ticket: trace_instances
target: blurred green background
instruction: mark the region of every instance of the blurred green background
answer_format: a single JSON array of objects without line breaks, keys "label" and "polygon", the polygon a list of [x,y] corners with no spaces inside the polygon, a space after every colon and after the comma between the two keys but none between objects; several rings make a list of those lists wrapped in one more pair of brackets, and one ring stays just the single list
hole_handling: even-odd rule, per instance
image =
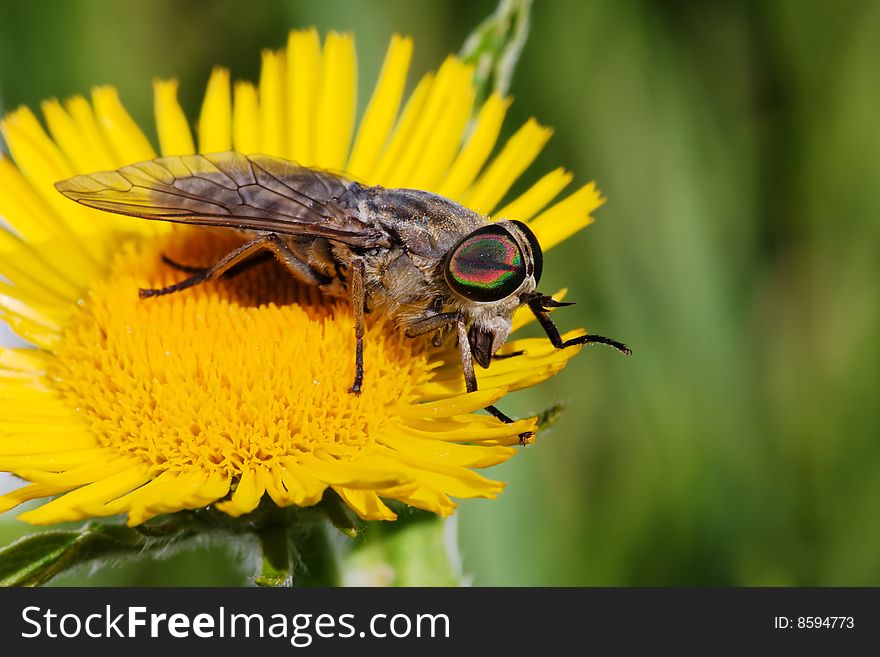
[{"label": "blurred green background", "polygon": [[[635,351],[629,360],[605,348],[590,349],[553,380],[503,402],[513,415],[539,411],[560,398],[570,404],[562,419],[533,446],[491,474],[509,483],[499,500],[465,502],[458,519],[466,571],[477,585],[880,585],[880,320],[880,129],[880,3],[865,1],[672,2],[536,0],[531,33],[513,83],[507,135],[532,114],[557,132],[530,173],[530,180],[560,163],[575,171],[581,183],[594,178],[609,198],[593,226],[548,255],[543,288],[569,287],[578,305],[557,314],[558,323],[624,339]],[[193,118],[211,66],[224,63],[238,77],[257,79],[260,48],[281,46],[290,27],[355,30],[360,60],[360,102],[365,105],[390,35],[396,31],[416,37],[413,74],[438,65],[494,7],[494,0],[469,1],[175,2],[124,3],[94,0],[65,3],[42,0],[5,4],[0,11],[0,100],[4,109],[86,91],[96,83],[114,83],[139,123],[151,126],[152,77],[179,75],[182,101]],[[202,584],[244,581],[218,547],[156,564],[147,561],[96,576],[65,577],[58,583]],[[0,544],[26,529],[8,516],[0,525]]]}]

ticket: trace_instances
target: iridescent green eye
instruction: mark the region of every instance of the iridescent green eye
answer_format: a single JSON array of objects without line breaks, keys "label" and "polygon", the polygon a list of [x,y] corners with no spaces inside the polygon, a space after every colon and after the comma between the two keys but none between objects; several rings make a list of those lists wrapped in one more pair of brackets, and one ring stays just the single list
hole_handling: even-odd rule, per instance
[{"label": "iridescent green eye", "polygon": [[513,219],[511,223],[517,226],[526,238],[531,249],[533,264],[533,274],[536,285],[540,282],[543,266],[543,254],[539,243],[535,235],[525,223]]},{"label": "iridescent green eye", "polygon": [[490,225],[475,230],[458,243],[450,252],[446,262],[444,273],[447,282],[455,292],[473,301],[484,302],[496,301],[505,298],[517,290],[526,277],[526,264],[522,253],[513,236],[500,226]]}]

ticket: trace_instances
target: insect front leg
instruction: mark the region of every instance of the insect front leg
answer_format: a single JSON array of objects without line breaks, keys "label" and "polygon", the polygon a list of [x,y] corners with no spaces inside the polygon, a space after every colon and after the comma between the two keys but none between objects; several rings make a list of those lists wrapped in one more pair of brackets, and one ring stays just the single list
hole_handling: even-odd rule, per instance
[{"label": "insect front leg", "polygon": [[467,392],[472,392],[477,391],[478,387],[473,364],[473,358],[464,320],[462,315],[458,312],[456,320],[456,326],[460,356]]},{"label": "insect front leg", "polygon": [[[467,330],[461,313],[457,313],[456,326],[461,362],[465,380],[467,392],[475,392],[478,388],[473,363],[473,359],[470,345],[467,334]],[[484,410],[505,424],[510,424],[515,421],[492,405],[488,405]],[[519,441],[521,446],[526,445],[534,435],[534,432],[524,432],[519,434]]]},{"label": "insect front leg", "polygon": [[[497,407],[491,405],[484,408],[490,415],[491,415],[505,424],[510,424],[516,421],[511,418],[498,409]],[[535,435],[535,432],[527,431],[519,434],[519,442],[520,446],[524,446],[528,444]]]},{"label": "insect front leg", "polygon": [[429,333],[439,331],[453,324],[456,328],[461,361],[467,392],[473,392],[477,390],[477,383],[473,365],[473,360],[467,335],[467,330],[462,312],[450,312],[436,314],[419,320],[410,325],[404,333],[409,337],[415,337]]},{"label": "insect front leg", "polygon": [[528,305],[555,348],[560,349],[572,346],[595,343],[608,345],[616,349],[625,355],[631,355],[631,351],[625,344],[613,339],[597,335],[585,335],[563,341],[557,328],[550,317],[549,312],[550,308],[565,306],[572,304],[558,302],[548,296],[537,294],[527,299]]},{"label": "insect front leg", "polygon": [[[457,333],[461,364],[467,392],[473,392],[478,390],[478,386],[473,363],[473,358],[467,334],[467,330],[462,313],[456,312],[454,313],[443,313],[425,318],[411,325],[405,332],[408,337],[414,337],[442,329],[451,324],[455,324]],[[494,406],[490,405],[484,409],[492,416],[507,424],[513,423],[515,421]],[[520,445],[526,445],[534,435],[534,432],[524,432],[519,434]]]},{"label": "insect front leg", "polygon": [[139,289],[140,298],[145,298],[173,293],[216,279],[226,273],[232,271],[238,266],[243,266],[254,257],[268,250],[298,279],[306,284],[317,285],[323,281],[309,265],[301,260],[278,235],[273,233],[257,238],[246,243],[229,253],[212,266],[200,271],[189,278],[164,288],[152,289]]},{"label": "insect front leg", "polygon": [[365,269],[363,261],[355,258],[351,263],[350,293],[355,322],[356,348],[355,378],[349,392],[356,395],[360,394],[363,382],[363,344],[364,330],[365,288],[364,280],[365,276]]}]

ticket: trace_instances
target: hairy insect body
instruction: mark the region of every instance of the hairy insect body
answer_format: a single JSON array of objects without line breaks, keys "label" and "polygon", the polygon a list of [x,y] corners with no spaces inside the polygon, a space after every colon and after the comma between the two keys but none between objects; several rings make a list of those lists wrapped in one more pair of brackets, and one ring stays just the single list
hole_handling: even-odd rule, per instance
[{"label": "hairy insect body", "polygon": [[[468,327],[475,323],[485,326],[500,312],[507,315],[500,324],[509,326],[512,313],[521,304],[518,298],[476,304],[450,292],[444,276],[445,260],[451,249],[465,236],[487,224],[484,217],[437,195],[422,191],[370,188],[363,193],[365,197],[360,205],[361,216],[370,218],[379,226],[392,233],[396,246],[390,249],[373,249],[363,255],[367,273],[367,295],[370,308],[391,316],[403,331],[412,330],[417,334],[426,321],[443,314],[461,313]],[[498,347],[504,342],[506,335],[499,336]]]}]

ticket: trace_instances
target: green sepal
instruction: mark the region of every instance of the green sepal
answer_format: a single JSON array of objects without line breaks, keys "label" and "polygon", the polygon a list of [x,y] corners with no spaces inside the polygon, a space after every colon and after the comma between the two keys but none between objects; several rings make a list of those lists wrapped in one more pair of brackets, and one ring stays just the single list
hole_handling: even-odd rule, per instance
[{"label": "green sepal", "polygon": [[537,425],[539,429],[544,430],[553,426],[559,419],[566,408],[566,404],[563,402],[557,402],[540,412],[537,416]]},{"label": "green sepal", "polygon": [[350,508],[334,490],[328,489],[322,500],[321,505],[327,518],[334,527],[349,538],[356,538],[364,529],[364,522],[359,519]]}]

